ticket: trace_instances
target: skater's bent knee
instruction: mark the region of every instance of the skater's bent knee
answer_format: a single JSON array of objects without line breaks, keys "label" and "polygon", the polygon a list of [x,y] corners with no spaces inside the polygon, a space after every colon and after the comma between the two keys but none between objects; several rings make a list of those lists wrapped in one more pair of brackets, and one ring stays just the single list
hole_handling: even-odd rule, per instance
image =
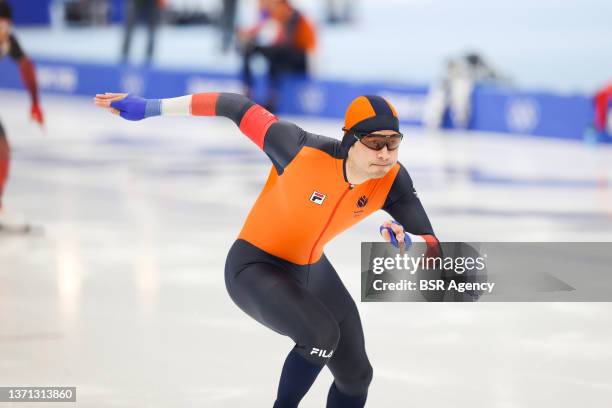
[{"label": "skater's bent knee", "polygon": [[360,370],[355,370],[345,377],[341,378],[335,378],[335,382],[339,390],[346,395],[355,396],[362,395],[366,393],[373,378],[373,370],[370,364],[369,364]]},{"label": "skater's bent knee", "polygon": [[340,337],[340,329],[338,325],[335,321],[330,321],[317,327],[311,327],[304,331],[297,342],[304,356],[310,360],[318,361],[324,363],[331,358],[337,347]]}]

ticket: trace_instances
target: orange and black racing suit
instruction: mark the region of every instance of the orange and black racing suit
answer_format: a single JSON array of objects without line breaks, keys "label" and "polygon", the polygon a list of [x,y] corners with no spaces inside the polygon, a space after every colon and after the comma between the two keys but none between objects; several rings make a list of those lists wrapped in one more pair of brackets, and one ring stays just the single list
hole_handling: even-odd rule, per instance
[{"label": "orange and black racing suit", "polygon": [[[346,179],[346,166],[349,147],[338,140],[310,133],[291,123],[278,120],[274,115],[244,96],[226,93],[205,93],[161,100],[145,100],[130,96],[111,104],[125,119],[136,120],[155,115],[189,114],[199,116],[222,116],[230,118],[270,159],[272,164],[267,181],[228,254],[225,269],[225,283],[230,297],[246,313],[265,326],[292,339],[296,343],[284,364],[275,407],[295,407],[323,366],[327,365],[334,377],[328,400],[328,407],[363,407],[373,372],[365,350],[363,331],[357,306],[324,253],[324,245],[334,237],[379,209],[385,210],[410,233],[422,236],[430,247],[437,249],[438,244],[427,216],[415,192],[411,178],[405,168],[398,163],[383,177],[352,186]],[[352,398],[351,402],[341,403],[337,401]],[[381,109],[377,103],[372,109]]]},{"label": "orange and black racing suit", "polygon": [[267,327],[293,339],[296,349],[303,357],[317,364],[326,364],[333,374],[336,387],[351,396],[365,393],[372,378],[372,369],[366,354],[360,317],[354,301],[324,253],[324,245],[334,237],[379,209],[385,210],[410,233],[424,236],[427,243],[433,246],[437,244],[431,225],[405,168],[398,162],[383,178],[371,179],[359,185],[351,185],[346,178],[346,161],[348,153],[339,140],[310,133],[291,123],[279,120],[260,106],[239,94],[194,94],[191,107],[191,114],[225,116],[233,120],[247,136],[265,152],[272,162],[268,179],[227,257],[225,272],[226,287],[233,301],[246,313]]}]

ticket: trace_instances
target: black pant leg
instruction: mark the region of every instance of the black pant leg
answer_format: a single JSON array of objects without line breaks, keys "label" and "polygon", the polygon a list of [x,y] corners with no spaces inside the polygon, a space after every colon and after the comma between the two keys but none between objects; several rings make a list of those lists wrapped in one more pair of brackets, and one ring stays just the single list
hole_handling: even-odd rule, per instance
[{"label": "black pant leg", "polygon": [[222,49],[225,51],[229,50],[232,41],[234,36],[234,32],[236,28],[236,23],[235,25],[237,10],[237,6],[238,0],[223,0],[223,10],[221,18],[222,42]]},{"label": "black pant leg", "polygon": [[250,89],[253,85],[253,77],[251,65],[251,60],[258,52],[260,48],[251,43],[245,45],[245,46],[242,56],[242,70],[241,74],[244,86]]},{"label": "black pant leg", "polygon": [[373,370],[366,353],[364,335],[359,313],[355,302],[341,280],[336,271],[324,255],[320,261],[312,267],[310,277],[309,288],[335,316],[339,324],[340,332],[340,339],[337,349],[327,365],[334,377],[334,383],[341,393],[351,396],[360,396],[366,394],[373,375]]},{"label": "black pant leg", "polygon": [[145,9],[147,24],[147,37],[148,35],[146,54],[147,62],[151,62],[153,56],[155,45],[156,33],[159,22],[161,11],[157,5],[157,0],[147,0],[144,5]]},{"label": "black pant leg", "polygon": [[363,331],[359,314],[355,306],[340,324],[340,341],[336,351],[330,360],[327,365],[334,377],[334,382],[339,391],[350,396],[359,396],[367,394],[368,389],[373,377],[373,370],[366,353]]},{"label": "black pant leg", "polygon": [[290,73],[306,73],[306,56],[304,52],[293,47],[287,46],[270,46],[268,47],[260,47],[262,55],[267,59],[268,65],[268,70],[270,85],[271,89],[277,91],[280,86],[281,76]]},{"label": "black pant leg", "polygon": [[124,34],[124,37],[122,49],[122,57],[125,61],[128,58],[133,34],[133,31],[137,21],[138,15],[138,7],[137,0],[128,0],[125,4]]}]

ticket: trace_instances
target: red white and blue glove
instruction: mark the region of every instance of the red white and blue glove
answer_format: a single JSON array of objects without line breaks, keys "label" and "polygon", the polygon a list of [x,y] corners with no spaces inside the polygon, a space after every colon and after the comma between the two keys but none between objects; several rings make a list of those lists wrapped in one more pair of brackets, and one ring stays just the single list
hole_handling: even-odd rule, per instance
[{"label": "red white and blue glove", "polygon": [[95,102],[98,106],[106,108],[113,113],[118,114],[124,119],[132,121],[138,121],[153,116],[157,116],[161,115],[161,99],[146,99],[138,96],[127,94],[119,94],[107,93],[96,95]]},{"label": "red white and blue glove", "polygon": [[120,116],[126,120],[137,121],[153,116],[157,116],[161,114],[161,99],[146,99],[141,97],[128,94],[126,97],[120,100],[111,101],[110,106],[118,111]]},{"label": "red white and blue glove", "polygon": [[380,226],[379,231],[383,238],[389,242],[398,249],[401,243],[404,243],[405,249],[409,249],[412,244],[412,241],[409,235],[405,231],[402,225],[395,220],[391,220],[384,223]]}]

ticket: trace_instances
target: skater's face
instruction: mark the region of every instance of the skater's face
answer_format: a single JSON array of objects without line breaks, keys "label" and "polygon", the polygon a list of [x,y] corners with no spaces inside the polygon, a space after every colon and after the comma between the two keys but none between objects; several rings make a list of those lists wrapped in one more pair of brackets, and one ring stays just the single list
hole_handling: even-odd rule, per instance
[{"label": "skater's face", "polygon": [[[384,176],[394,166],[397,161],[398,149],[390,150],[385,146],[379,150],[375,150],[368,147],[360,142],[356,142],[351,148],[348,154],[352,156],[353,161],[360,171],[367,175],[370,178],[379,178]],[[373,134],[378,135],[385,136],[397,134],[397,132],[392,130],[375,131]]]}]

